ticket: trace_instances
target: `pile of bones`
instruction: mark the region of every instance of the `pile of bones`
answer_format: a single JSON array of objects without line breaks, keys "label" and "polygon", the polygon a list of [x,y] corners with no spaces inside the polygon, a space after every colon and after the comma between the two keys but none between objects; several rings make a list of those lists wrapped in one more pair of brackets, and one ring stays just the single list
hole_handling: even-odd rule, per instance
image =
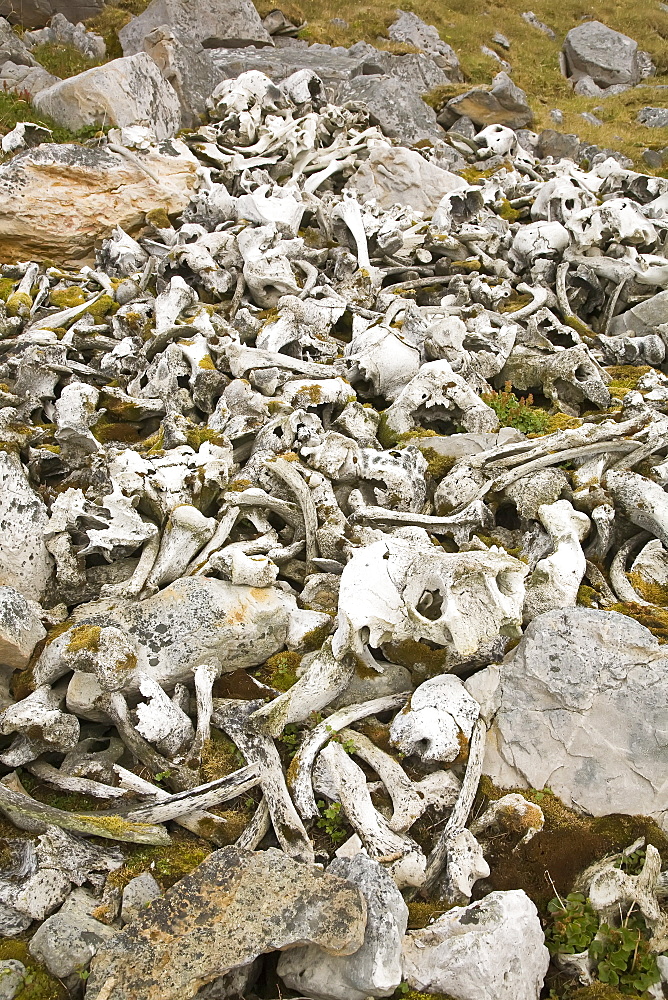
[{"label": "pile of bones", "polygon": [[[294,859],[325,861],[318,803],[337,803],[350,833],[339,854],[364,850],[388,869],[399,887],[451,903],[469,900],[474,882],[490,873],[483,849],[489,829],[510,821],[529,838],[540,825],[539,811],[516,794],[470,822],[485,746],[486,721],[465,683],[481,667],[500,660],[526,624],[547,609],[574,606],[584,583],[599,607],[646,603],[628,578],[630,566],[658,567],[668,538],[668,378],[661,372],[668,340],[667,181],[625,169],[611,158],[587,173],[569,160],[536,162],[507,127],[489,125],[472,140],[449,140],[481,173],[471,185],[461,178],[432,215],[357,199],[351,180],[371,151],[396,149],[357,107],[328,105],[313,72],[301,71],[277,87],[256,71],[220,85],[211,100],[210,122],[185,138],[201,161],[198,188],[182,218],[156,217],[137,240],[118,229],[92,265],[74,269],[31,263],[4,266],[1,356],[3,687],[0,810],[21,829],[58,831],[61,851],[91,835],[127,843],[166,844],[175,823],[216,845],[230,842],[222,804],[252,794],[254,809],[237,842],[248,849],[275,844]],[[492,402],[508,383],[550,413],[551,427],[532,435],[501,426]],[[220,779],[201,781],[201,755],[221,733],[236,746],[246,764]],[[74,813],[37,801],[20,781],[26,773],[58,791],[101,799],[101,809]],[[251,672],[287,648],[299,664],[297,681],[282,691]],[[429,809],[438,822],[428,850],[410,832]],[[637,375],[625,392],[610,392],[616,366]],[[289,770],[281,736],[298,733]],[[505,164],[490,176],[484,167],[494,156]]]}]

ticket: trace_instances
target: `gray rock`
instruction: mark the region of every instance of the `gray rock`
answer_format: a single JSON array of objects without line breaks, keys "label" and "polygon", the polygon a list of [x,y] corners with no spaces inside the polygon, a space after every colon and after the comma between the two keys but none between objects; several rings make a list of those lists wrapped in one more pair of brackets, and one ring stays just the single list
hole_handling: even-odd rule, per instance
[{"label": "gray rock", "polygon": [[0,0],[0,15],[7,18],[11,24],[20,24],[26,28],[41,28],[48,24],[55,13],[62,13],[71,23],[77,23],[96,16],[101,10],[104,5],[104,0],[21,0],[20,4],[16,4],[14,0]]},{"label": "gray rock", "polygon": [[22,94],[26,94],[33,98],[42,91],[58,83],[60,79],[39,66],[34,67],[14,64],[11,60],[4,63],[0,70],[0,89]]},{"label": "gray rock", "polygon": [[516,86],[505,72],[501,72],[494,78],[491,89],[475,88],[449,101],[447,106],[459,115],[466,115],[477,125],[481,127],[493,124],[502,124],[514,129],[525,127],[533,122],[533,114],[528,105],[526,94]]},{"label": "gray rock", "polygon": [[150,873],[146,872],[130,880],[123,890],[122,898],[121,917],[124,923],[129,923],[153,900],[160,897],[162,893],[158,884]]},{"label": "gray rock", "polygon": [[579,116],[582,118],[588,123],[595,126],[599,126],[603,124],[603,121],[591,112],[584,112]]},{"label": "gray rock", "polygon": [[556,34],[553,29],[552,29],[539,19],[533,11],[522,12],[522,19],[532,27],[540,31],[552,40],[556,40]]},{"label": "gray rock", "polygon": [[383,663],[383,672],[373,676],[365,676],[361,671],[354,674],[346,690],[332,702],[332,708],[337,709],[388,695],[410,690],[413,685],[410,671],[404,667],[391,663]]},{"label": "gray rock", "polygon": [[378,124],[386,136],[399,139],[401,143],[410,145],[426,139],[431,140],[442,138],[443,132],[437,123],[435,111],[421,100],[419,94],[408,88],[402,80],[388,76],[356,76],[338,90],[338,98],[341,102],[350,101],[360,101],[366,105],[373,122]]},{"label": "gray rock", "polygon": [[348,30],[349,24],[344,18],[335,17],[330,19],[330,24],[343,30]]},{"label": "gray rock", "polygon": [[80,898],[73,893],[68,902],[60,911],[44,921],[31,939],[29,950],[33,957],[44,964],[52,975],[62,979],[87,966],[102,944],[112,938],[119,932],[115,929],[94,919],[86,912],[87,902],[83,893]]},{"label": "gray rock", "polygon": [[0,65],[4,65],[5,62],[10,61],[17,65],[26,66],[37,66],[38,62],[31,54],[28,48],[22,39],[11,27],[9,23],[4,17],[0,17]]},{"label": "gray rock", "polygon": [[454,907],[423,929],[408,932],[404,941],[404,978],[412,988],[423,992],[447,994],[460,1000],[538,1000],[549,962],[549,957],[536,907],[522,890],[492,892],[482,900],[463,907]]},{"label": "gray rock", "polygon": [[206,101],[222,77],[215,71],[210,52],[190,41],[181,39],[177,32],[166,26],[161,26],[148,33],[144,39],[144,48],[157,65],[164,78],[176,92],[181,108],[181,122],[183,127],[196,128],[200,123],[201,115],[206,111]]},{"label": "gray rock", "polygon": [[591,21],[577,26],[569,31],[564,42],[563,48],[568,76],[577,79],[585,75],[589,76],[601,87],[606,87],[616,84],[637,84],[641,78],[641,67],[638,55],[638,45],[634,40],[610,28],[598,21]]},{"label": "gray rock", "polygon": [[348,56],[354,60],[356,64],[351,72],[351,77],[362,75],[386,75],[394,77],[402,81],[418,95],[448,83],[448,78],[431,56],[419,53],[396,55],[377,49],[365,42],[359,42],[348,49]]},{"label": "gray rock", "polygon": [[640,49],[638,52],[638,60],[640,67],[641,78],[645,79],[656,74],[656,68],[649,53]]},{"label": "gray rock", "polygon": [[[616,813],[649,815],[668,828],[668,813],[664,793],[668,748],[656,734],[662,731],[665,701],[668,696],[668,653],[644,626],[618,613],[577,608],[547,612],[531,622],[518,646],[500,668],[500,681],[495,696],[496,712],[488,738],[484,770],[500,787],[550,787],[565,804],[598,816]],[[468,683],[474,698],[475,689],[494,668],[487,668]]]},{"label": "gray rock", "polygon": [[0,586],[0,663],[18,670],[25,669],[37,643],[46,636],[46,632],[37,613],[40,609],[35,605],[30,605],[23,595],[12,587]]},{"label": "gray rock", "polygon": [[463,77],[457,55],[450,45],[441,39],[437,29],[433,26],[425,23],[415,13],[399,10],[397,19],[388,30],[389,37],[394,41],[411,45],[434,58],[438,65],[444,70],[451,81],[461,81]]},{"label": "gray rock", "polygon": [[552,109],[549,113],[551,119],[555,124],[560,125],[563,123],[564,116],[562,111],[558,109]]},{"label": "gray rock", "polygon": [[416,151],[400,147],[389,147],[379,145],[372,150],[367,160],[363,162],[346,186],[348,190],[354,190],[365,200],[374,197],[383,208],[390,208],[396,204],[406,205],[432,216],[444,194],[466,186],[462,178],[431,163]]},{"label": "gray rock", "polygon": [[627,332],[642,335],[653,333],[658,326],[668,322],[668,290],[658,293],[614,318],[611,325],[610,332],[613,337]]},{"label": "gray rock", "polygon": [[124,55],[131,55],[142,51],[145,37],[155,28],[167,25],[181,36],[210,48],[221,46],[227,48],[249,45],[262,46],[273,46],[271,37],[264,27],[257,12],[249,0],[153,0],[143,12],[118,32]]},{"label": "gray rock", "polygon": [[26,968],[21,961],[11,959],[0,961],[0,1000],[13,1000],[21,989],[24,984],[24,977],[26,973]]},{"label": "gray rock", "polygon": [[492,37],[492,42],[500,45],[506,49],[510,49],[511,43],[509,39],[505,35],[500,32],[496,32]]},{"label": "gray rock", "polygon": [[630,89],[631,84],[615,84],[605,88],[599,87],[597,83],[588,75],[584,75],[577,80],[574,86],[574,93],[579,96],[605,98],[619,95]]},{"label": "gray rock", "polygon": [[367,920],[364,942],[359,950],[350,956],[331,956],[315,945],[294,948],[284,953],[279,960],[277,972],[288,988],[318,1000],[364,1000],[366,996],[379,997],[390,996],[402,980],[401,950],[408,919],[408,909],[392,877],[380,864],[363,853],[358,853],[355,857],[336,859],[327,867],[327,873],[347,880],[358,887],[367,904]]},{"label": "gray rock", "polygon": [[0,937],[5,938],[10,938],[15,937],[23,933],[29,927],[32,922],[32,918],[26,914],[20,912],[8,904],[0,902]]},{"label": "gray rock", "polygon": [[645,163],[652,169],[662,169],[668,162],[668,147],[661,150],[647,149],[643,150],[642,156]]},{"label": "gray rock", "polygon": [[[43,535],[49,516],[46,506],[42,500],[31,488],[26,472],[18,456],[6,451],[0,451],[0,584],[13,587],[28,599],[41,601],[53,572],[53,561],[46,548]],[[15,513],[17,508],[21,510],[22,517],[19,523]],[[13,209],[16,216],[17,204],[13,197]]]},{"label": "gray rock", "polygon": [[668,109],[655,107],[644,107],[638,112],[637,119],[638,122],[652,128],[664,127],[668,127]]},{"label": "gray rock", "polygon": [[577,135],[558,132],[551,129],[545,129],[540,133],[538,141],[537,154],[540,158],[552,157],[556,160],[565,158],[577,161],[580,141]]},{"label": "gray rock", "polygon": [[35,103],[40,111],[49,115],[60,124],[74,130],[96,124],[107,124],[119,126],[142,124],[152,127],[159,140],[175,135],[181,125],[181,109],[177,95],[161,74],[156,65],[147,53],[141,52],[128,57],[117,59],[62,81],[39,93]]},{"label": "gray rock", "polygon": [[366,902],[357,888],[342,879],[289,858],[276,848],[254,853],[229,846],[213,853],[192,873],[177,883],[99,951],[92,963],[86,993],[87,1000],[183,1000],[205,984],[256,959],[259,955],[304,943],[322,946],[330,955],[353,955],[363,944],[366,920]]},{"label": "gray rock", "polygon": [[89,59],[102,59],[106,53],[106,45],[102,36],[87,30],[83,24],[73,24],[61,13],[55,13],[49,26],[32,32],[26,32],[23,38],[24,43],[31,49],[37,45],[58,43],[71,45],[80,51]]}]

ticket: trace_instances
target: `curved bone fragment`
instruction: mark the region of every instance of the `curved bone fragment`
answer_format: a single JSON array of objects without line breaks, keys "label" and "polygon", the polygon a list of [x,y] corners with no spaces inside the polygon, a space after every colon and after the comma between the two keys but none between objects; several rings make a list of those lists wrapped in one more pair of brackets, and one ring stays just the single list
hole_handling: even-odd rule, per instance
[{"label": "curved bone fragment", "polygon": [[[449,890],[447,879],[447,868],[451,844],[455,855],[467,849],[466,841],[458,843],[457,836],[464,830],[478,787],[482,773],[486,734],[485,722],[480,717],[474,725],[469,745],[469,755],[466,769],[459,796],[454,806],[446,824],[429,856],[425,875],[424,892],[433,891],[445,873],[444,891],[447,897]],[[470,856],[477,863],[478,857],[477,852],[473,851]]]},{"label": "curved bone fragment", "polygon": [[605,486],[623,514],[635,524],[649,532],[661,540],[664,545],[668,545],[668,496],[662,487],[648,478],[632,472],[610,470],[605,477]]},{"label": "curved bone fragment", "polygon": [[426,859],[417,844],[406,836],[393,831],[372,804],[364,773],[339,744],[334,741],[322,750],[320,758],[326,766],[338,799],[349,822],[360,838],[369,856],[387,866],[399,888],[421,886],[424,878]]},{"label": "curved bone fragment", "polygon": [[320,711],[325,708],[340,694],[346,689],[354,672],[355,662],[354,657],[349,656],[338,659],[332,655],[331,640],[327,639],[319,651],[313,654],[305,671],[289,689],[278,697],[255,711],[252,717],[254,724],[260,729],[276,739],[287,725],[304,721],[314,712]]},{"label": "curved bone fragment", "polygon": [[363,703],[346,706],[331,715],[314,729],[296,753],[288,775],[288,783],[294,803],[304,820],[315,819],[319,816],[312,787],[311,774],[316,757],[333,733],[337,732],[353,723],[369,716],[398,708],[404,704],[411,692],[402,692],[397,694],[386,696]]},{"label": "curved bone fragment", "polygon": [[406,833],[427,808],[421,788],[411,781],[399,763],[389,754],[377,747],[368,737],[354,730],[345,728],[339,733],[347,748],[352,748],[353,753],[370,766],[378,775],[392,801],[393,813],[388,825],[391,830],[398,833]]},{"label": "curved bone fragment", "polygon": [[[229,839],[229,833],[225,819],[205,810],[193,809],[191,811],[173,818],[173,822],[205,840],[209,840],[218,845],[223,846]],[[171,794],[165,790],[156,786],[119,765],[115,763],[114,770],[118,777],[121,789],[152,797],[157,802],[165,802],[171,798]]]},{"label": "curved bone fragment", "polygon": [[253,722],[252,714],[258,707],[258,702],[244,702],[216,699],[214,703],[213,721],[215,725],[223,729],[239,749],[247,761],[256,769],[277,839],[283,852],[312,864],[314,855],[312,846],[302,822],[288,792],[279,755],[273,740],[257,730]]},{"label": "curved bone fragment", "polygon": [[158,554],[146,581],[144,591],[150,593],[184,575],[189,563],[211,538],[216,528],[216,520],[204,516],[192,505],[179,505],[172,512],[163,533]]}]

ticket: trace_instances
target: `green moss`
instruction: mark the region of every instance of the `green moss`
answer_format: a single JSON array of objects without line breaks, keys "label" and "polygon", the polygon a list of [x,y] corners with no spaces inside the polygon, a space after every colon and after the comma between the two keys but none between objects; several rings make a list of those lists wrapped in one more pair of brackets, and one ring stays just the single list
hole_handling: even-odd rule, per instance
[{"label": "green moss", "polygon": [[15,291],[10,294],[6,301],[6,307],[7,315],[11,317],[21,316],[22,317],[28,317],[32,306],[32,297],[26,293]]},{"label": "green moss", "polygon": [[44,967],[33,958],[29,951],[27,941],[2,939],[0,943],[0,960],[5,961],[10,959],[19,961],[27,968],[23,983],[19,990],[15,995],[15,1000],[63,1000],[70,995],[61,982],[50,974]]},{"label": "green moss", "polygon": [[168,846],[155,847],[136,845],[124,845],[126,860],[124,867],[110,873],[107,880],[108,885],[122,889],[135,877],[148,871],[158,882],[163,890],[169,888],[200,865],[211,852],[204,847],[201,842],[192,837],[188,837],[180,831],[175,831],[173,843]]},{"label": "green moss", "polygon": [[517,846],[517,834],[502,835],[491,841],[487,859],[492,873],[485,883],[485,891],[523,889],[535,903],[542,914],[546,913],[548,903],[557,893],[564,897],[573,889],[578,876],[593,862],[608,855],[618,853],[641,836],[656,847],[664,858],[668,860],[668,838],[652,820],[646,817],[613,814],[605,817],[592,817],[581,815],[566,807],[550,789],[498,789],[487,776],[482,777],[473,814],[478,815],[489,801],[497,799],[511,791],[518,792],[541,808],[545,817],[545,826],[528,843]]},{"label": "green moss", "polygon": [[101,626],[90,626],[83,625],[72,628],[70,637],[67,648],[69,652],[77,652],[85,650],[96,653],[99,649],[99,645],[101,630]]},{"label": "green moss", "polygon": [[198,363],[198,367],[202,369],[213,370],[217,370],[215,365],[210,355],[206,354],[208,355],[203,356]]},{"label": "green moss", "polygon": [[611,605],[608,609],[630,617],[642,624],[657,638],[660,644],[668,643],[668,609],[654,606],[643,605],[626,602]]},{"label": "green moss", "polygon": [[389,660],[411,670],[419,665],[425,669],[429,676],[434,676],[443,672],[449,655],[447,649],[433,649],[421,641],[409,640],[404,640],[397,643],[389,643],[383,646]]},{"label": "green moss", "polygon": [[444,456],[438,453],[435,449],[427,447],[419,446],[419,449],[427,461],[427,471],[432,478],[439,483],[451,470],[456,462],[455,456]]},{"label": "green moss", "polygon": [[302,657],[294,651],[282,651],[267,659],[266,663],[254,674],[258,680],[281,691],[286,691],[297,682],[297,670],[300,665]]},{"label": "green moss", "polygon": [[379,414],[379,421],[376,436],[383,449],[390,449],[396,446],[398,442],[398,435],[388,427],[387,420],[387,416],[385,410]]},{"label": "green moss", "polygon": [[454,1000],[450,995],[439,993],[428,993],[415,990],[409,987],[407,983],[402,983],[397,989],[393,995],[393,1000]]},{"label": "green moss", "polygon": [[104,413],[91,428],[94,437],[101,443],[117,441],[130,445],[139,444],[145,444],[145,440],[142,436],[141,424],[122,421],[116,421]]},{"label": "green moss", "polygon": [[311,652],[320,649],[323,643],[332,631],[332,625],[331,621],[327,621],[304,635],[302,641],[302,645],[305,652]]},{"label": "green moss", "polygon": [[98,324],[109,314],[113,314],[120,308],[120,304],[107,294],[103,294],[84,311],[92,316]]},{"label": "green moss", "polygon": [[499,216],[509,222],[516,222],[521,218],[522,214],[519,210],[514,209],[507,198],[503,198],[501,201],[501,206],[498,212]]},{"label": "green moss", "polygon": [[201,756],[201,773],[202,783],[212,781],[227,776],[245,765],[245,759],[232,741],[218,730],[212,729],[211,738],[204,743]]},{"label": "green moss", "polygon": [[641,366],[625,365],[623,366],[610,366],[606,368],[606,372],[611,376],[612,380],[608,385],[608,389],[612,397],[616,399],[622,399],[628,392],[636,389],[638,382],[643,375],[653,370],[650,366]]},{"label": "green moss", "polygon": [[154,226],[157,229],[168,229],[173,228],[168,216],[164,208],[150,209],[145,216],[147,224]]},{"label": "green moss", "polygon": [[205,442],[209,442],[215,445],[221,446],[225,446],[226,442],[226,438],[221,433],[206,427],[193,427],[189,428],[186,435],[187,439],[187,443],[194,451],[198,451],[199,447]]},{"label": "green moss", "polygon": [[668,608],[668,586],[646,581],[640,572],[633,571],[628,574],[630,582],[638,594],[645,600],[651,604],[659,607]]},{"label": "green moss", "polygon": [[81,305],[86,301],[86,297],[82,289],[79,285],[73,285],[67,288],[63,288],[55,289],[50,292],[49,298],[51,305],[58,307],[60,309],[65,309]]},{"label": "green moss", "polygon": [[425,927],[435,919],[436,919],[450,908],[442,902],[424,901],[415,900],[408,903],[408,929],[420,929]]},{"label": "green moss", "polygon": [[578,589],[577,598],[577,604],[589,608],[598,607],[599,595],[598,591],[591,587],[583,584],[582,583]]},{"label": "green moss", "polygon": [[533,298],[530,294],[522,294],[514,290],[508,297],[499,304],[498,309],[499,313],[511,313],[519,311],[522,308],[532,302]]},{"label": "green moss", "polygon": [[13,291],[16,283],[13,279],[2,277],[0,280],[0,299],[6,302]]}]

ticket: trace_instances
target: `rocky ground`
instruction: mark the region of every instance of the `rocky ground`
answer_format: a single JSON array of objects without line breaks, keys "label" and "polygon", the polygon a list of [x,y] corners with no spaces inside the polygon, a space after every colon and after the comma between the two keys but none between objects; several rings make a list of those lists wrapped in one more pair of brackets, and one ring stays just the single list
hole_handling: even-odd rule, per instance
[{"label": "rocky ground", "polygon": [[[258,10],[246,0],[160,0],[117,7],[29,0],[0,20],[3,125],[0,206],[0,1000],[270,1000],[281,999],[608,1000],[668,996],[668,818],[664,708],[668,697],[668,189],[661,138],[667,126],[662,40],[619,33],[638,14],[618,11],[612,27],[572,11],[500,12],[498,22],[460,36],[406,11],[375,11],[358,33],[347,9]],[[528,33],[548,69],[543,90],[529,86],[517,59]],[[634,124],[613,117],[623,102]]]}]

